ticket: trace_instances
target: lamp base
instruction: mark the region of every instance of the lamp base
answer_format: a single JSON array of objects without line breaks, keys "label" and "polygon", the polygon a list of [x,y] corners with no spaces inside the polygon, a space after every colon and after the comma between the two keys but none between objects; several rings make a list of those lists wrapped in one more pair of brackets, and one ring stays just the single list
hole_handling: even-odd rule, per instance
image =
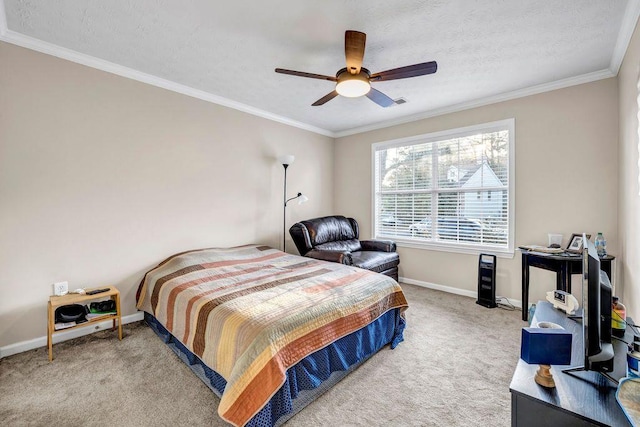
[{"label": "lamp base", "polygon": [[549,388],[555,388],[555,383],[552,375],[550,371],[551,366],[547,365],[541,364],[538,370],[535,375],[534,379],[536,383],[544,387]]}]

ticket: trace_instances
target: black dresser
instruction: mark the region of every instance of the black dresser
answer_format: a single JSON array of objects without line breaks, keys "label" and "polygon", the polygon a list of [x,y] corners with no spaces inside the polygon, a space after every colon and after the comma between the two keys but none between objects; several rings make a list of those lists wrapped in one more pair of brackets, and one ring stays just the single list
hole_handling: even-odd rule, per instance
[{"label": "black dresser", "polygon": [[[541,321],[548,321],[558,324],[573,334],[572,343],[572,364],[564,366],[552,366],[551,370],[556,384],[556,389],[547,389],[534,382],[534,375],[538,368],[536,364],[529,365],[520,358],[510,385],[512,407],[511,418],[513,427],[568,426],[631,426],[615,398],[616,386],[602,375],[596,372],[579,371],[564,374],[562,370],[570,367],[584,365],[582,323],[568,318],[564,312],[554,309],[549,302],[541,301],[537,304],[532,326]],[[626,354],[627,348],[624,343],[614,339],[615,360],[613,378],[623,378],[626,374]],[[633,341],[633,334],[628,326],[624,340],[628,342]]]}]

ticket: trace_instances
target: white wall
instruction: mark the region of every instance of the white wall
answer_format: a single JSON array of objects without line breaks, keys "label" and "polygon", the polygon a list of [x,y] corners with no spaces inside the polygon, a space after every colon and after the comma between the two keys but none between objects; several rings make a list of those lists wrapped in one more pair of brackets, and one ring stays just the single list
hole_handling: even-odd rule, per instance
[{"label": "white wall", "polygon": [[619,150],[619,225],[621,270],[624,283],[623,301],[627,308],[629,315],[633,316],[636,323],[640,320],[640,190],[639,178],[640,172],[638,160],[639,154],[638,125],[638,83],[640,76],[640,32],[637,27],[628,48],[618,76],[620,141]]},{"label": "white wall", "polygon": [[[7,44],[0,42],[0,347],[46,335],[46,305],[54,281],[69,280],[71,289],[116,284],[122,292],[124,315],[135,312],[135,292],[144,272],[172,253],[193,248],[261,243],[280,248],[282,236],[282,201],[283,167],[274,160],[280,154],[294,154],[297,160],[288,170],[289,194],[302,191],[311,199],[307,204],[288,206],[287,227],[297,220],[333,213],[333,139],[325,137]],[[288,250],[295,253],[295,246],[289,241]]]},{"label": "white wall", "polygon": [[[371,234],[371,147],[372,143],[511,118],[515,118],[515,244],[547,244],[547,233],[562,233],[566,244],[571,234],[585,231],[593,234],[602,231],[607,239],[609,253],[616,255],[619,251],[617,234],[618,172],[618,101],[616,78],[599,81],[387,128],[337,139],[335,150],[335,211],[358,219],[364,238]],[[400,247],[400,276],[419,281],[455,288],[466,293],[476,292],[478,256]],[[499,258],[497,262],[497,294],[521,301],[521,255],[518,251],[513,259]],[[555,288],[554,273],[532,268],[530,303],[544,298],[544,292]],[[574,276],[575,288],[579,278]]]}]

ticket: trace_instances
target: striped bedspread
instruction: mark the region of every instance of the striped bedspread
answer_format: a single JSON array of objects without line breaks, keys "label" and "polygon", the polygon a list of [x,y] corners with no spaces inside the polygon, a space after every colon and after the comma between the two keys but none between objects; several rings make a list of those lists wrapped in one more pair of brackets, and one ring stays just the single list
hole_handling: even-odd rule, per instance
[{"label": "striped bedspread", "polygon": [[390,309],[408,307],[399,284],[389,277],[353,267],[295,256],[264,246],[251,245],[233,248],[196,250],[172,256],[147,273],[138,290],[138,308],[152,314],[192,352],[227,381],[218,410],[220,417],[237,426],[243,426],[264,406],[285,381],[287,369],[308,355],[342,337],[364,327]]}]

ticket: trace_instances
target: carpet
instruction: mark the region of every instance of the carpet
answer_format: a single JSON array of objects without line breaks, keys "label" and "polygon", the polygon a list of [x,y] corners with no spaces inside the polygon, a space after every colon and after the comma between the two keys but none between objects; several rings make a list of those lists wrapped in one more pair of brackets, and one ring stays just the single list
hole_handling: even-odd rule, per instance
[{"label": "carpet", "polygon": [[[410,285],[402,284],[409,302],[405,340],[394,350],[385,348],[286,423],[286,427],[309,426],[510,426],[510,381],[519,357],[521,327],[526,326],[519,311],[485,308],[476,304],[474,299]],[[229,426],[216,415],[218,399],[142,321],[124,326],[124,338],[119,342],[116,332],[103,331],[54,345],[54,362],[48,363],[46,347],[0,359],[0,419],[5,426],[99,426],[110,425],[133,426],[181,425],[198,426]]]}]

